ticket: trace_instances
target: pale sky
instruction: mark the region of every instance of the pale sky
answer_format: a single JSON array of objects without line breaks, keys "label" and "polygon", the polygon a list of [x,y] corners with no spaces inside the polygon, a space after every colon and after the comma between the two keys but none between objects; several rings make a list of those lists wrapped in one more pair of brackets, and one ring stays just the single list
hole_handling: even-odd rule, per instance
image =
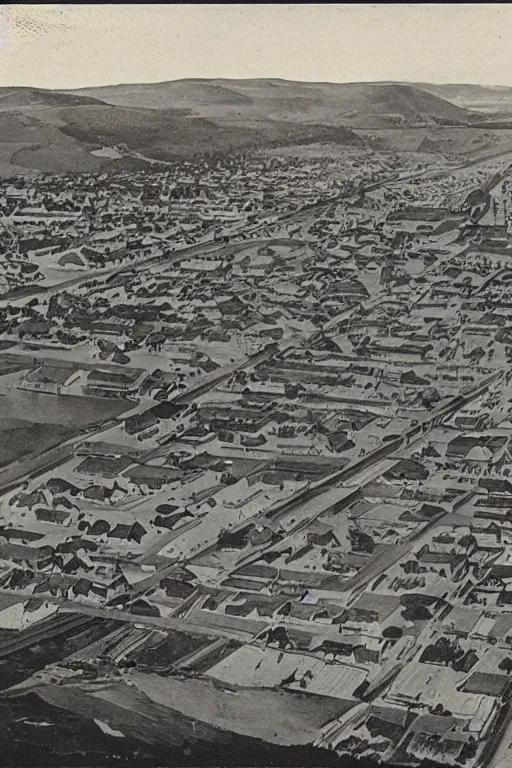
[{"label": "pale sky", "polygon": [[48,88],[70,88],[121,83],[150,82],[199,77],[251,78],[270,77],[298,80],[340,82],[393,80],[512,85],[512,6],[508,4],[403,4],[373,6],[334,4],[245,5],[93,4],[5,4],[0,7],[0,86],[28,86]]}]

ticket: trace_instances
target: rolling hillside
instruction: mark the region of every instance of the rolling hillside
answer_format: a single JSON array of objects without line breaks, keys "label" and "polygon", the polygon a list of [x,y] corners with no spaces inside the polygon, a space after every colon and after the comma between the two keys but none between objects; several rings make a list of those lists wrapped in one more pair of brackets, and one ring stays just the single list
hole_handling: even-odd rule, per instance
[{"label": "rolling hillside", "polygon": [[425,128],[453,125],[469,126],[482,115],[457,106],[423,89],[409,85],[365,83],[350,84],[308,83],[269,79],[265,80],[184,80],[144,85],[124,85],[68,91],[51,91],[33,88],[0,88],[0,175],[34,171],[56,172],[109,170],[126,162],[91,154],[103,146],[122,146],[130,156],[129,164],[146,165],[152,160],[170,161],[194,155],[329,142],[343,146],[363,146],[366,141],[365,131]]},{"label": "rolling hillside", "polygon": [[309,83],[273,79],[251,80],[205,80],[191,79],[152,84],[111,86],[73,91],[73,95],[92,97],[117,106],[150,108],[159,110],[174,109],[186,110],[188,114],[228,123],[248,125],[263,120],[335,125],[341,125],[353,128],[381,128],[418,123],[434,124],[443,121],[469,123],[474,117],[472,113],[417,87],[404,84],[354,83],[347,84]]},{"label": "rolling hillside", "polygon": [[[146,105],[119,106],[105,103],[91,94],[63,92],[24,88],[2,88],[0,92],[0,174],[5,176],[30,170],[50,172],[83,171],[97,171],[119,166],[119,162],[96,156],[90,153],[104,145],[122,145],[146,158],[167,161],[202,153],[209,154],[266,147],[289,146],[314,142],[329,142],[349,146],[363,146],[363,140],[343,125],[324,122],[278,119],[270,120],[256,113],[256,119],[246,122],[200,117],[187,105],[186,93],[171,107],[156,109]],[[198,100],[203,103],[205,111],[213,106],[221,117],[228,110],[226,105],[246,103],[250,99],[213,86],[200,89]],[[136,163],[145,164],[143,158]]]},{"label": "rolling hillside", "polygon": [[28,109],[60,107],[67,106],[79,106],[102,103],[93,97],[87,95],[67,93],[63,92],[41,89],[23,87],[17,88],[0,87],[0,111],[7,111]]},{"label": "rolling hillside", "polygon": [[512,87],[502,86],[486,86],[467,84],[452,84],[440,85],[424,83],[417,83],[417,87],[426,91],[440,98],[447,100],[460,107],[485,113],[502,114],[512,113]]},{"label": "rolling hillside", "polygon": [[37,107],[0,111],[0,174],[9,175],[32,169],[48,172],[85,171],[97,171],[119,166],[119,162],[90,154],[104,146],[122,146],[142,156],[137,163],[144,165],[144,159],[170,161],[195,155],[247,150],[262,147],[290,146],[315,142],[329,142],[349,146],[363,146],[363,140],[351,131],[341,126],[337,126],[264,121],[251,127],[222,124],[200,118],[194,118],[173,110],[157,110],[119,107],[98,103],[73,106]]}]

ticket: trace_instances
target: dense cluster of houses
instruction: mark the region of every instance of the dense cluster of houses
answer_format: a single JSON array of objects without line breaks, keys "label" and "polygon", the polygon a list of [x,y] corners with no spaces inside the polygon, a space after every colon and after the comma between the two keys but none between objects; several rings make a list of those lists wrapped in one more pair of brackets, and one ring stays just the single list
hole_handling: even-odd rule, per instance
[{"label": "dense cluster of houses", "polygon": [[[509,285],[512,281],[508,228],[493,213],[507,198],[506,161],[461,172],[458,200],[433,200],[429,175],[398,202],[395,184],[381,195],[361,194],[359,181],[352,200],[328,203],[284,232],[168,259],[163,251],[148,263],[57,291],[44,300],[17,301],[2,308],[0,342],[28,365],[13,378],[16,387],[48,397],[115,398],[127,405],[101,429],[73,439],[63,460],[4,493],[0,501],[0,592],[43,612],[71,602],[148,617],[162,630],[158,636],[132,625],[101,659],[142,687],[145,672],[174,685],[167,654],[166,618],[178,618],[218,639],[186,658],[187,674],[210,690],[281,692],[284,709],[304,694],[317,745],[384,763],[415,765],[424,759],[473,768],[485,763],[494,731],[507,715],[512,668],[512,395]],[[129,177],[146,211],[180,204],[189,213],[224,192],[215,181],[218,168],[190,166],[180,183],[169,173]],[[233,162],[230,201],[250,200],[244,183],[273,185],[272,213],[294,160]],[[97,181],[106,212],[120,199],[108,192],[118,184],[120,197],[130,191],[121,176]],[[70,216],[79,205],[98,206],[88,183],[58,209]],[[0,626],[27,625],[27,611],[0,607]],[[330,176],[320,193],[330,198],[340,191]],[[296,200],[306,176],[297,164]],[[307,174],[314,187],[314,160]]]},{"label": "dense cluster of houses", "polygon": [[[17,177],[0,181],[0,296],[19,296],[36,285],[42,288],[63,282],[72,274],[110,269],[153,254],[204,242],[247,237],[252,228],[273,222],[324,199],[357,192],[363,184],[371,184],[396,175],[398,156],[359,150],[350,151],[335,158],[312,157],[306,162],[299,157],[255,154],[188,161],[144,171],[122,170],[107,174],[47,174],[33,178]],[[421,165],[412,155],[401,158],[400,162],[413,170]],[[430,163],[440,166],[442,162],[433,155]]]}]

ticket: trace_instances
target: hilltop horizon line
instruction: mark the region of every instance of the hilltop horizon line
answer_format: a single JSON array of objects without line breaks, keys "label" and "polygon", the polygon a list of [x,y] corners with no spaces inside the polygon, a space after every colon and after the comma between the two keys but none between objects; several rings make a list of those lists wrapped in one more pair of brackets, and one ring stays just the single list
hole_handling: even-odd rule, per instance
[{"label": "hilltop horizon line", "polygon": [[202,76],[185,77],[151,81],[128,81],[97,84],[92,83],[87,85],[62,87],[57,87],[37,85],[24,85],[16,84],[0,86],[1,90],[11,88],[62,91],[70,91],[131,86],[153,86],[174,83],[201,82],[237,82],[248,83],[253,82],[258,83],[269,82],[314,85],[402,85],[419,87],[426,85],[445,87],[472,87],[495,90],[508,90],[512,88],[512,84],[508,85],[498,84],[490,84],[475,82],[459,82],[455,81],[443,82],[432,80],[398,80],[394,79],[370,80],[313,80],[297,79],[275,76],[247,77]]}]

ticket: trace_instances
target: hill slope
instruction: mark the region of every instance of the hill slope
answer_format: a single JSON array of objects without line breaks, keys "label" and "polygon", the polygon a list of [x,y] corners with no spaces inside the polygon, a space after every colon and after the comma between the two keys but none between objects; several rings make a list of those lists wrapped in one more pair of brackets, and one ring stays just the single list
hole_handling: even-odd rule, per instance
[{"label": "hill slope", "polygon": [[30,168],[48,172],[83,171],[96,171],[118,166],[118,162],[90,154],[103,146],[124,146],[132,152],[142,156],[137,162],[144,165],[144,159],[170,161],[199,154],[207,154],[254,149],[261,147],[289,146],[319,142],[330,142],[348,146],[363,146],[363,140],[343,126],[262,121],[250,126],[237,125],[192,117],[182,110],[157,110],[128,107],[118,107],[97,102],[66,106],[43,106],[39,104],[0,110],[0,175],[10,175]]},{"label": "hill slope", "polygon": [[48,172],[94,172],[120,166],[118,162],[90,154],[104,146],[124,145],[127,149],[142,156],[137,162],[139,166],[153,160],[170,161],[202,154],[249,150],[264,147],[292,146],[317,142],[339,144],[345,146],[363,146],[363,140],[346,128],[339,126],[289,124],[285,122],[263,123],[251,127],[223,125],[200,118],[183,117],[170,110],[159,111],[117,107],[107,105],[91,106],[76,108],[52,108],[17,111],[0,111],[0,175],[11,175],[32,169]]},{"label": "hill slope", "polygon": [[22,87],[18,88],[0,87],[0,111],[10,111],[20,109],[29,109],[71,106],[79,106],[102,103],[95,98],[84,94],[77,94],[41,89]]},{"label": "hill slope", "polygon": [[459,107],[427,91],[410,85],[391,83],[363,83],[351,84],[305,83],[280,80],[199,80],[195,79],[143,85],[124,85],[68,91],[53,91],[31,88],[0,88],[0,174],[5,175],[29,169],[48,171],[95,171],[116,167],[124,162],[90,154],[103,146],[125,146],[132,156],[130,162],[145,164],[147,159],[172,160],[199,154],[327,142],[347,146],[362,146],[365,141],[352,130],[423,126],[430,127],[448,124],[470,125],[482,115]]},{"label": "hill slope", "polygon": [[512,87],[504,86],[487,86],[467,84],[445,84],[441,85],[425,83],[417,83],[416,86],[438,97],[449,101],[462,108],[488,113],[512,113]]},{"label": "hill slope", "polygon": [[347,84],[309,83],[272,79],[250,80],[212,80],[190,79],[151,84],[106,86],[67,92],[76,95],[98,98],[107,103],[119,106],[139,107],[162,110],[171,109],[187,110],[188,114],[227,122],[249,125],[256,121],[269,120],[299,123],[312,123],[367,128],[388,127],[394,125],[448,121],[468,123],[475,117],[469,112],[431,93],[411,85],[392,83],[351,83]]}]

